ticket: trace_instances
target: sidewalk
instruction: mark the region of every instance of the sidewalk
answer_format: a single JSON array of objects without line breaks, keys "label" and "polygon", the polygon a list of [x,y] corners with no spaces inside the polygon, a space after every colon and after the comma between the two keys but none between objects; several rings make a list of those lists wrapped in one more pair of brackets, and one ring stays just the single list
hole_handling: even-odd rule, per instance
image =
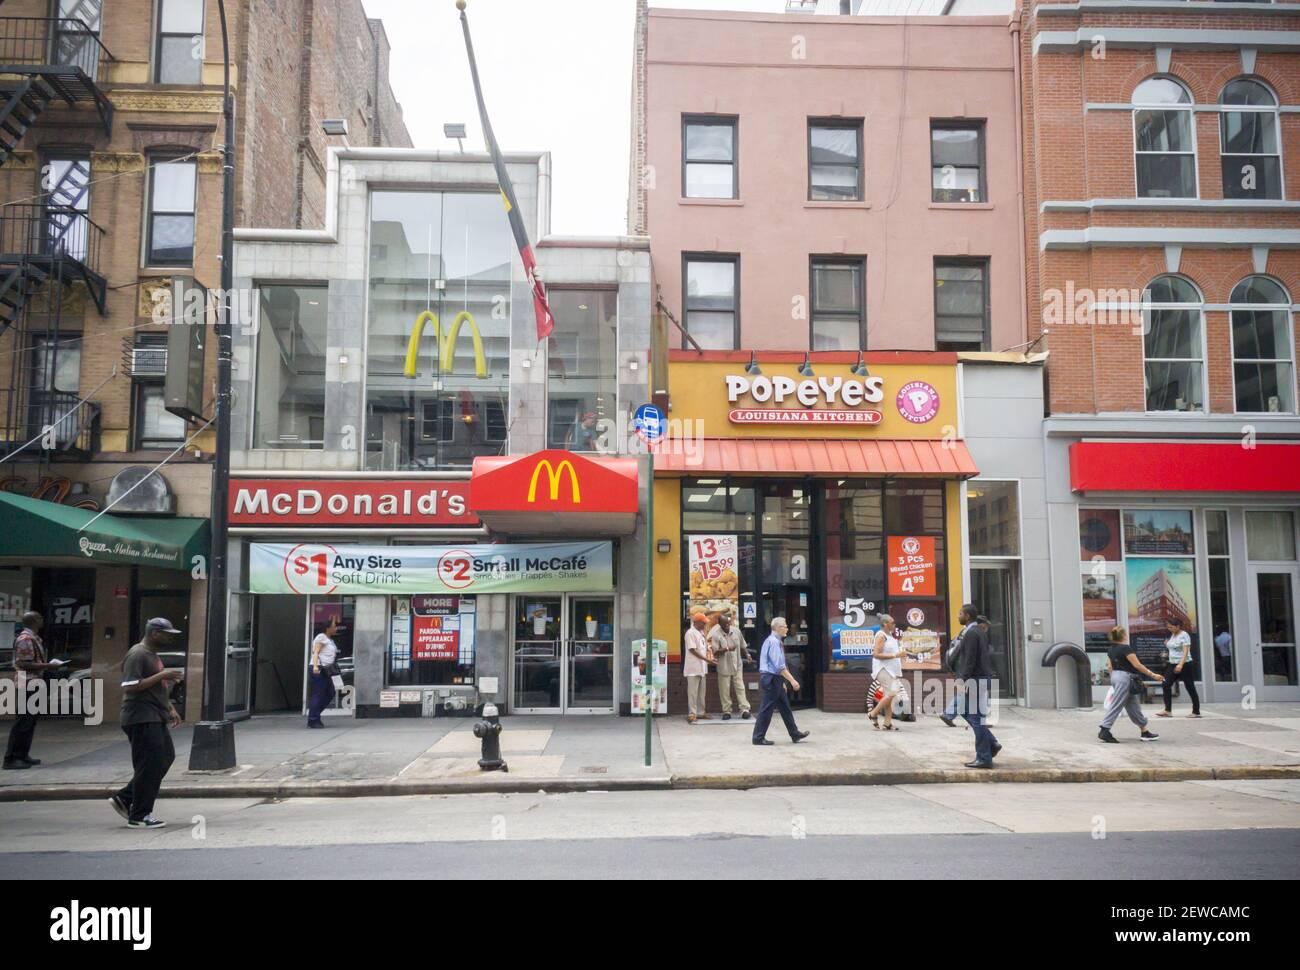
[{"label": "sidewalk", "polygon": [[[1103,745],[1095,739],[1100,709],[1057,711],[1002,707],[994,730],[1004,748],[993,771],[969,771],[961,766],[973,757],[972,734],[962,725],[949,729],[932,715],[901,725],[897,733],[873,731],[865,716],[799,711],[798,722],[812,735],[800,745],[790,745],[778,720],[769,733],[773,748],[751,745],[752,721],[716,720],[689,725],[681,716],[655,719],[651,768],[644,767],[644,722],[636,717],[504,717],[502,746],[509,773],[479,771],[479,742],[472,734],[473,719],[327,720],[328,728],[313,732],[296,716],[262,716],[236,724],[237,769],[214,773],[186,771],[192,730],[187,724],[174,734],[178,758],[164,785],[163,795],[195,797],[318,797],[552,791],[625,790],[973,782],[1158,781],[1300,777],[1300,704],[1265,704],[1250,712],[1231,705],[1206,705],[1202,720],[1187,719],[1185,705],[1172,719],[1151,719],[1161,741],[1140,744],[1130,722],[1116,725],[1121,745]],[[0,771],[0,801],[105,797],[129,779],[129,747],[119,727],[86,727],[73,720],[48,720],[39,726],[33,752],[44,764],[28,771]]]}]

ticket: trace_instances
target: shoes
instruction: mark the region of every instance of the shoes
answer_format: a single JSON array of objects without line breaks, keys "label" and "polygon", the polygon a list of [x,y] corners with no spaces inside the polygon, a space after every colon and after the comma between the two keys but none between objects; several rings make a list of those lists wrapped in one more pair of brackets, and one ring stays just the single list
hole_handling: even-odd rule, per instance
[{"label": "shoes", "polygon": [[1001,744],[995,742],[992,747],[991,752],[991,758],[995,758],[999,755],[1003,748]]},{"label": "shoes", "polygon": [[754,740],[752,743],[757,746],[771,746],[776,743],[772,741],[767,739],[760,740]]},{"label": "shoes", "polygon": [[744,710],[741,714],[741,719],[745,720],[749,720],[751,718],[751,714],[749,710]]},{"label": "shoes", "polygon": [[129,820],[127,824],[129,828],[156,829],[161,828],[166,826],[166,822],[155,818],[150,814],[143,819],[139,820]]},{"label": "shoes", "polygon": [[1154,741],[1158,740],[1160,736],[1158,734],[1148,731],[1143,731],[1140,736],[1140,740],[1146,742]]},{"label": "shoes", "polygon": [[691,724],[695,723],[697,719],[695,715],[688,715],[687,718],[688,723]]},{"label": "shoes", "polygon": [[120,795],[114,795],[109,800],[110,805],[118,815],[129,822],[130,818],[129,807]]},{"label": "shoes", "polygon": [[12,760],[5,760],[3,764],[3,770],[21,770],[28,769],[33,766],[26,761]]},{"label": "shoes", "polygon": [[810,732],[805,730],[798,732],[794,735],[791,738],[792,743],[798,743],[809,736]]},{"label": "shoes", "polygon": [[732,718],[730,713],[725,713],[721,715],[721,720],[728,721]]},{"label": "shoes", "polygon": [[714,718],[706,713],[699,715],[698,720],[711,720]]},{"label": "shoes", "polygon": [[1107,729],[1103,728],[1099,730],[1098,737],[1102,742],[1116,744],[1120,743],[1118,739],[1114,737],[1112,733]]},{"label": "shoes", "polygon": [[318,721],[316,722],[308,722],[307,727],[313,729],[323,729],[324,727],[323,722]]},{"label": "shoes", "polygon": [[953,718],[950,717],[945,714],[938,715],[940,719],[947,727],[951,728],[956,726]]},{"label": "shoes", "polygon": [[971,769],[990,769],[994,766],[991,761],[987,762],[982,762],[977,760],[965,764],[965,767]]},{"label": "shoes", "polygon": [[40,759],[37,759],[28,757],[23,759],[28,765],[32,767],[40,765],[42,763]]}]

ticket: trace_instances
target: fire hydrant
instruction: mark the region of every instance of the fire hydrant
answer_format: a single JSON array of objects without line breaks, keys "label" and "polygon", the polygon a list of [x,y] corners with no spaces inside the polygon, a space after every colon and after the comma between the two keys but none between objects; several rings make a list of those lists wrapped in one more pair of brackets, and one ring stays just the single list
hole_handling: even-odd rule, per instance
[{"label": "fire hydrant", "polygon": [[478,764],[482,771],[499,771],[508,772],[508,765],[501,759],[500,736],[502,729],[498,710],[494,704],[488,704],[484,707],[483,719],[476,722],[473,727],[474,736],[481,739],[481,757]]}]

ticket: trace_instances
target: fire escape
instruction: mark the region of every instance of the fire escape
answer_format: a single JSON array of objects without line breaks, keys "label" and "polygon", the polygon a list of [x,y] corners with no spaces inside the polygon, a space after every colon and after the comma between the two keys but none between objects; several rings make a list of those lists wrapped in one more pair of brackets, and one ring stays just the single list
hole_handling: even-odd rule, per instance
[{"label": "fire escape", "polygon": [[[103,316],[106,312],[107,282],[100,270],[105,231],[89,218],[91,170],[88,157],[44,164],[28,198],[10,182],[13,199],[0,201],[0,422],[0,458],[12,454],[39,437],[26,451],[43,462],[58,458],[87,458],[98,449],[100,405],[80,399],[77,365],[60,371],[60,356],[76,365],[80,359],[79,328],[70,335],[64,331],[65,305],[84,296]],[[50,110],[79,112],[87,118],[87,124],[111,135],[114,108],[99,85],[105,65],[114,59],[98,38],[101,0],[81,0],[60,5],[69,16],[53,18],[0,17],[0,167],[9,161],[29,130]]]}]

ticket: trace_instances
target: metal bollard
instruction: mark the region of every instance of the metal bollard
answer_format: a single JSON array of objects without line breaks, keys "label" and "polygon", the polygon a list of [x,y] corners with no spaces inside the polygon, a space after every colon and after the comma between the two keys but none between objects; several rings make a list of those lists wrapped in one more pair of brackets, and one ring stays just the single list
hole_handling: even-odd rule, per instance
[{"label": "metal bollard", "polygon": [[508,772],[508,766],[501,757],[500,736],[502,729],[499,717],[499,712],[495,705],[488,704],[484,707],[483,719],[476,722],[473,727],[474,736],[481,739],[481,757],[478,763],[482,771],[499,771]]}]

